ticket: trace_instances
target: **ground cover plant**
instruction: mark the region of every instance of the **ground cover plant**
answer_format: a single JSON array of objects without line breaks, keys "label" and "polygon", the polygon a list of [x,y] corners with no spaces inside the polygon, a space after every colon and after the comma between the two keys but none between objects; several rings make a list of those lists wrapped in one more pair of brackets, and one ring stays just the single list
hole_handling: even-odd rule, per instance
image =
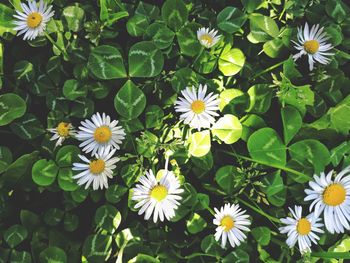
[{"label": "ground cover plant", "polygon": [[346,262],[350,260],[350,117],[350,63],[350,10],[347,1],[335,0],[249,0],[233,1],[177,0],[155,1],[148,0],[50,1],[32,1],[8,0],[0,4],[0,262],[314,262]]}]

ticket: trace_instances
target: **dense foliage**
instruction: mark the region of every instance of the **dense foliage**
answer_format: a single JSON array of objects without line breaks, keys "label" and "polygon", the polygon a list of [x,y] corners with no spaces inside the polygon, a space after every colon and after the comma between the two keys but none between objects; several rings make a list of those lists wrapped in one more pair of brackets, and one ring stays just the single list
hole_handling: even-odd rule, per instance
[{"label": "dense foliage", "polygon": [[[333,234],[325,230],[317,244],[313,244],[311,253],[301,254],[297,245],[291,250],[285,242],[288,235],[280,234],[281,220],[289,214],[288,207],[303,206],[305,214],[309,212],[310,201],[303,201],[312,176],[334,169],[338,174],[350,164],[350,78],[350,17],[349,6],[342,0],[298,0],[292,1],[270,0],[212,1],[200,0],[132,1],[110,0],[72,2],[68,0],[46,1],[55,13],[48,23],[44,34],[31,40],[25,40],[14,31],[15,10],[22,10],[20,0],[0,2],[0,139],[0,262],[276,262],[317,261],[336,262],[350,258],[350,239],[346,232]],[[50,139],[53,135],[47,130],[63,122],[77,127],[96,112],[107,114],[125,130],[125,138],[115,154],[119,159],[107,189],[94,190],[77,184],[72,167],[82,153],[78,140],[71,136],[60,145]],[[151,169],[159,177],[168,157],[169,167],[180,181],[183,192],[179,206],[171,220],[155,223],[138,215],[132,195],[139,178]],[[219,113],[210,129],[194,129],[180,120],[180,113],[175,111],[175,103],[186,87],[198,87],[201,83],[220,98]],[[215,238],[214,207],[219,208],[226,203],[237,204],[246,211],[252,224],[242,245],[232,248],[229,243],[223,249]],[[306,24],[323,26],[332,47],[330,61],[325,65],[317,62],[310,72],[307,55],[293,61],[298,30]],[[197,37],[197,30],[203,27],[219,30],[220,40],[211,48],[203,47]]]}]

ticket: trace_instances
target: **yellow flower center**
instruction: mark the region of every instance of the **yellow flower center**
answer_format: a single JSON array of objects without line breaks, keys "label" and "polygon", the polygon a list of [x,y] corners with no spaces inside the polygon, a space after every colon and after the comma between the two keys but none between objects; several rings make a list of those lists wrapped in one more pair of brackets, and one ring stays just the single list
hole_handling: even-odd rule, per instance
[{"label": "yellow flower center", "polygon": [[319,49],[319,45],[318,41],[314,40],[309,40],[304,43],[304,47],[305,51],[311,54],[315,54],[318,50]]},{"label": "yellow flower center", "polygon": [[311,229],[311,223],[306,218],[302,218],[298,221],[297,226],[297,232],[301,235],[306,235],[310,233]]},{"label": "yellow flower center", "polygon": [[343,203],[346,197],[346,191],[344,187],[342,185],[338,184],[332,184],[327,187],[326,188],[323,193],[323,199],[324,203],[330,206],[337,206]]},{"label": "yellow flower center", "polygon": [[231,230],[234,226],[234,221],[231,216],[224,216],[222,220],[221,221],[221,226],[224,227],[224,231],[227,232]]},{"label": "yellow flower center", "polygon": [[196,100],[192,102],[191,107],[192,111],[197,114],[198,114],[202,113],[205,109],[205,105],[203,101],[199,100]]},{"label": "yellow flower center", "polygon": [[213,42],[213,38],[209,35],[205,34],[206,35],[202,35],[201,38],[202,41],[208,43],[210,46]]},{"label": "yellow flower center", "polygon": [[150,193],[150,196],[155,199],[159,202],[166,198],[168,191],[166,187],[162,185],[158,185],[154,187],[153,187]]},{"label": "yellow flower center", "polygon": [[95,140],[99,143],[104,143],[110,140],[112,133],[109,127],[105,126],[97,127],[94,133],[94,136]]},{"label": "yellow flower center", "polygon": [[100,159],[96,159],[98,160],[94,160],[90,162],[89,166],[90,172],[96,175],[99,174],[104,171],[105,167],[105,161],[104,161]]},{"label": "yellow flower center", "polygon": [[57,127],[56,129],[58,134],[62,137],[67,137],[69,136],[69,132],[70,124],[65,122],[60,122]]},{"label": "yellow flower center", "polygon": [[27,18],[27,23],[28,27],[32,28],[32,29],[37,27],[41,24],[42,20],[42,15],[40,13],[34,12],[30,14],[29,14]]}]

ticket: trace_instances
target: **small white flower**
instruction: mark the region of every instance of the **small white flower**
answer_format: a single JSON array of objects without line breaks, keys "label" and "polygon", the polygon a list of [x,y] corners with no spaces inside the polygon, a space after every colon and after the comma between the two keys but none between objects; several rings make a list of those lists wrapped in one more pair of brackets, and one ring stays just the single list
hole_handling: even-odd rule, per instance
[{"label": "small white flower", "polygon": [[139,180],[140,184],[137,184],[133,190],[132,200],[139,202],[135,205],[135,209],[141,208],[138,212],[139,215],[145,213],[144,217],[147,221],[151,216],[153,212],[153,220],[155,224],[159,218],[161,222],[164,221],[164,217],[168,220],[175,216],[175,211],[180,204],[179,201],[183,198],[179,195],[184,191],[180,186],[180,183],[178,179],[172,171],[163,170],[163,175],[158,182],[151,169],[145,175],[141,176]]},{"label": "small white flower", "polygon": [[324,222],[327,229],[330,233],[344,233],[345,229],[350,230],[349,220],[350,222],[350,165],[336,176],[334,180],[332,180],[333,171],[330,171],[326,176],[323,171],[320,176],[314,175],[314,181],[309,182],[310,189],[306,189],[305,191],[307,195],[304,200],[307,201],[313,200],[310,206],[310,211],[314,210],[315,214],[319,214],[323,213]]},{"label": "small white flower", "polygon": [[221,36],[222,35],[217,35],[218,31],[213,29],[210,32],[208,28],[203,27],[197,30],[197,37],[202,46],[207,47],[205,48],[210,48],[216,44],[219,40]]},{"label": "small white flower", "polygon": [[296,60],[303,55],[308,55],[309,68],[311,72],[313,70],[315,61],[325,65],[329,63],[331,59],[327,57],[335,54],[327,51],[331,50],[334,47],[330,44],[327,44],[328,36],[327,38],[326,32],[323,32],[324,28],[323,27],[319,29],[319,24],[312,26],[309,32],[309,27],[306,22],[304,29],[298,27],[298,42],[291,41],[296,44],[295,47],[300,52],[292,56]]},{"label": "small white flower", "polygon": [[82,121],[79,130],[80,130],[76,136],[77,140],[84,141],[78,146],[83,147],[83,151],[87,153],[92,152],[93,156],[99,149],[103,149],[109,147],[112,149],[120,149],[119,145],[121,144],[123,139],[125,138],[125,134],[124,130],[121,126],[117,126],[118,121],[114,120],[112,122],[109,116],[103,113],[101,117],[100,113],[95,113],[91,118],[92,121],[88,120]]},{"label": "small white flower", "polygon": [[219,104],[218,95],[211,92],[206,96],[207,89],[207,85],[202,86],[200,83],[198,93],[196,92],[194,87],[192,87],[192,91],[188,86],[186,89],[181,91],[183,97],[178,98],[176,102],[175,111],[181,113],[180,120],[183,120],[185,124],[189,124],[193,128],[200,130],[202,128],[210,128],[211,124],[215,123],[215,118],[212,116],[216,116],[220,115],[216,112],[219,108]]},{"label": "small white flower", "polygon": [[108,178],[113,178],[113,171],[116,167],[115,163],[119,161],[118,157],[112,157],[116,150],[112,150],[109,146],[105,148],[101,148],[95,156],[96,158],[90,160],[82,155],[78,155],[79,157],[84,163],[73,163],[73,167],[72,170],[77,171],[82,171],[73,177],[74,179],[78,179],[77,183],[80,185],[86,184],[84,189],[86,189],[90,186],[91,182],[93,186],[93,190],[108,188]]},{"label": "small white flower", "polygon": [[52,11],[52,5],[48,6],[43,0],[40,0],[39,5],[34,1],[28,0],[28,4],[21,3],[21,5],[23,12],[16,10],[17,15],[15,13],[14,17],[19,20],[14,21],[15,26],[14,29],[18,31],[18,35],[24,34],[23,40],[29,39],[27,40],[32,40],[39,36],[43,35],[45,29],[47,24],[51,18],[54,14],[54,11]]},{"label": "small white flower", "polygon": [[50,139],[51,141],[56,140],[57,140],[55,147],[60,146],[62,145],[63,141],[67,138],[75,135],[76,133],[73,126],[69,123],[64,122],[60,122],[56,128],[52,128],[46,129],[50,132],[54,134]]},{"label": "small white flower", "polygon": [[241,209],[238,204],[226,204],[218,210],[217,208],[214,208],[215,212],[215,217],[213,220],[213,224],[217,225],[215,236],[215,240],[217,241],[221,238],[221,245],[224,249],[228,238],[230,244],[232,247],[239,246],[247,237],[243,231],[251,231],[248,227],[251,223],[248,217],[250,217],[244,213],[247,211]]},{"label": "small white flower", "polygon": [[305,217],[302,217],[302,206],[295,206],[294,212],[290,207],[289,209],[293,217],[282,218],[281,222],[287,225],[279,228],[279,229],[282,234],[288,233],[287,234],[288,237],[286,241],[287,245],[291,248],[298,242],[299,249],[302,254],[309,252],[311,252],[311,242],[317,245],[317,241],[320,239],[317,233],[324,233],[323,229],[322,231],[323,224],[318,222],[320,221],[316,214],[312,213]]}]

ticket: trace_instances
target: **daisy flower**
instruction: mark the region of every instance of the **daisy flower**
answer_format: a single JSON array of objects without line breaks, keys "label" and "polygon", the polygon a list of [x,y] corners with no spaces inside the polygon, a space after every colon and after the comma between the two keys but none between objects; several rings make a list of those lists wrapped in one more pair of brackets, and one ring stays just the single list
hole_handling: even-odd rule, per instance
[{"label": "daisy flower", "polygon": [[75,131],[73,126],[69,123],[64,122],[60,122],[56,128],[52,128],[46,129],[50,132],[54,134],[50,139],[51,141],[56,140],[57,140],[55,147],[60,146],[62,145],[63,141],[67,138],[76,134],[76,131]]},{"label": "daisy flower", "polygon": [[319,24],[312,26],[310,31],[308,25],[306,22],[304,29],[298,27],[298,42],[291,41],[296,44],[295,47],[300,52],[292,56],[294,60],[298,59],[303,55],[308,55],[309,68],[312,72],[314,65],[315,61],[325,65],[329,63],[331,59],[327,57],[335,54],[327,51],[332,50],[333,46],[325,41],[328,39],[326,32],[323,32],[324,28],[323,27],[319,29]]},{"label": "daisy flower", "polygon": [[210,32],[208,28],[203,27],[197,30],[197,37],[201,45],[207,48],[210,48],[216,44],[219,40],[221,36],[222,35],[217,35],[218,31],[213,29]]},{"label": "daisy flower", "polygon": [[310,206],[310,211],[314,210],[315,214],[319,214],[323,213],[324,222],[327,229],[330,233],[344,233],[345,229],[350,230],[349,220],[350,222],[350,165],[336,176],[334,180],[332,180],[333,171],[331,171],[326,175],[322,172],[320,176],[314,175],[314,181],[309,182],[310,189],[306,189],[305,191],[307,195],[304,200],[307,201],[313,200]]},{"label": "daisy flower", "polygon": [[92,152],[92,156],[100,149],[104,149],[108,147],[112,149],[120,149],[119,145],[121,144],[123,139],[125,138],[125,134],[124,130],[121,126],[117,126],[118,122],[115,120],[111,121],[110,117],[104,113],[103,113],[101,117],[100,113],[96,113],[91,117],[91,121],[89,120],[82,121],[79,130],[80,130],[76,136],[77,140],[84,141],[78,146],[83,147],[83,151],[87,153]]},{"label": "daisy flower", "polygon": [[200,130],[202,128],[210,128],[211,124],[215,123],[215,118],[212,116],[219,116],[216,112],[219,108],[219,104],[218,95],[211,92],[206,96],[207,89],[207,85],[202,86],[200,83],[199,88],[197,93],[194,87],[190,88],[186,86],[186,89],[181,91],[183,96],[178,99],[175,104],[175,111],[181,113],[180,120],[183,120],[185,124],[189,124],[193,128]]},{"label": "daisy flower", "polygon": [[112,170],[116,167],[115,163],[119,161],[118,157],[112,157],[117,149],[111,150],[109,146],[105,148],[100,148],[94,159],[89,160],[89,159],[82,155],[78,155],[79,157],[84,163],[73,163],[73,167],[72,170],[76,171],[80,171],[80,173],[74,176],[73,175],[73,179],[78,179],[77,183],[80,185],[86,184],[84,189],[86,189],[90,186],[91,182],[93,186],[93,190],[108,188],[108,178],[112,178],[113,172]]},{"label": "daisy flower", "polygon": [[302,206],[295,206],[294,212],[290,207],[289,209],[293,217],[282,218],[281,222],[287,225],[279,228],[279,229],[282,234],[288,233],[287,234],[288,237],[286,241],[287,245],[291,248],[298,242],[299,249],[302,254],[309,252],[311,252],[311,242],[317,245],[317,241],[320,239],[317,233],[325,233],[322,229],[323,225],[322,223],[319,223],[320,219],[316,214],[312,213],[305,217],[302,217]]},{"label": "daisy flower", "polygon": [[23,40],[29,39],[27,40],[32,40],[39,36],[43,35],[47,24],[54,14],[54,11],[52,11],[52,5],[46,6],[48,5],[41,0],[38,5],[35,1],[28,0],[28,4],[21,3],[21,5],[23,12],[16,10],[16,14],[13,16],[18,20],[14,21],[15,26],[14,29],[18,31],[18,35],[24,34]]},{"label": "daisy flower", "polygon": [[250,217],[244,213],[247,211],[241,209],[238,204],[226,204],[218,210],[217,208],[214,208],[215,212],[215,217],[213,220],[213,224],[217,225],[215,236],[215,240],[218,241],[221,237],[221,246],[224,248],[228,239],[232,247],[239,246],[247,237],[243,231],[251,231],[248,227],[251,223],[248,217]]},{"label": "daisy flower", "polygon": [[180,183],[178,179],[172,171],[165,169],[163,174],[159,181],[155,177],[152,170],[149,170],[145,175],[141,176],[139,180],[140,184],[137,184],[133,190],[132,200],[138,201],[134,208],[137,209],[141,208],[138,212],[139,216],[145,212],[144,219],[147,220],[150,218],[153,212],[153,222],[156,223],[158,219],[163,222],[165,217],[168,220],[175,216],[175,211],[180,204],[179,201],[183,198],[179,195],[184,191],[180,186]]}]

